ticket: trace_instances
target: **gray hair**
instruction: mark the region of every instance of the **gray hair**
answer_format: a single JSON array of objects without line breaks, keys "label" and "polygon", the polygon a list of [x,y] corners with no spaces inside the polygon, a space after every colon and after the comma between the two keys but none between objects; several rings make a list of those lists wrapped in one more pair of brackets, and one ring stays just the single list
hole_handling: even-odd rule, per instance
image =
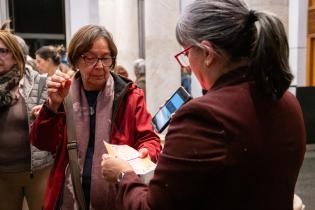
[{"label": "gray hair", "polygon": [[19,36],[15,35],[14,35],[21,47],[23,52],[24,57],[25,57],[26,59],[29,54],[29,48],[25,41],[24,40],[24,39]]},{"label": "gray hair", "polygon": [[289,51],[287,37],[282,23],[276,16],[262,12],[254,11],[249,9],[243,0],[196,0],[186,8],[179,20],[176,27],[176,36],[179,43],[184,46],[193,46],[202,47],[200,41],[207,40],[213,44],[215,51],[219,55],[222,50],[229,55],[230,61],[237,61],[243,58],[249,58],[251,61],[251,73],[254,77],[258,86],[263,93],[277,99],[281,98],[284,93],[288,88],[293,78],[289,68],[288,57]]},{"label": "gray hair", "polygon": [[134,61],[134,69],[141,75],[145,74],[145,60],[141,58],[137,59]]}]

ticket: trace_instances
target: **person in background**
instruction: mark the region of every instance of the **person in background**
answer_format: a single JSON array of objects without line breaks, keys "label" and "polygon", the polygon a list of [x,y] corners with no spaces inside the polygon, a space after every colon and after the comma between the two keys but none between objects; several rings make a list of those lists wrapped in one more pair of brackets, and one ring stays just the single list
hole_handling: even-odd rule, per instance
[{"label": "person in background", "polygon": [[187,67],[183,66],[182,68],[181,66],[181,86],[183,86],[188,93],[191,94],[191,70]]},{"label": "person in background", "polygon": [[128,71],[121,65],[116,65],[113,71],[114,72],[117,74],[125,77],[128,78],[129,74],[128,76]]},{"label": "person in background", "polygon": [[47,97],[46,79],[40,86],[40,75],[29,66],[25,65],[28,52],[28,48],[23,39],[11,33],[7,23],[3,24],[0,30],[0,119],[1,123],[0,130],[0,210],[22,209],[22,204],[25,197],[30,210],[41,210],[42,205],[47,182],[50,170],[54,160],[52,155],[48,152],[39,150],[29,143],[29,130],[34,118],[31,110],[34,106],[43,103]]},{"label": "person in background", "polygon": [[111,72],[116,63],[117,49],[111,35],[104,27],[96,25],[88,25],[79,29],[71,39],[68,49],[68,61],[77,71],[72,79],[67,75],[59,71],[54,74],[48,84],[48,100],[44,105],[32,127],[31,136],[33,144],[40,148],[53,152],[56,156],[55,164],[51,173],[45,198],[44,210],[58,208],[69,210],[75,209],[77,205],[70,176],[70,169],[66,167],[68,163],[66,123],[64,108],[62,103],[69,91],[72,95],[73,111],[77,141],[78,163],[81,171],[82,185],[87,209],[101,210],[106,209],[115,210],[122,209],[116,198],[116,185],[105,181],[102,176],[100,168],[101,156],[105,149],[103,141],[113,144],[126,144],[139,151],[139,157],[149,157],[155,162],[161,150],[160,140],[153,130],[151,122],[151,116],[147,111],[143,93],[132,81]]},{"label": "person in background", "polygon": [[141,58],[140,58],[134,61],[134,71],[136,78],[135,82],[138,87],[144,91],[144,95],[146,92],[146,87],[145,70],[145,60]]},{"label": "person in background", "polygon": [[118,198],[125,210],[157,209],[170,210],[178,209],[203,210],[217,209],[224,210],[293,210],[294,189],[303,160],[306,147],[306,135],[302,111],[296,97],[288,91],[293,76],[290,71],[288,59],[289,49],[285,29],[279,18],[274,15],[249,9],[243,0],[197,0],[187,7],[177,22],[176,31],[177,40],[185,48],[178,56],[187,56],[191,68],[203,89],[208,90],[206,94],[190,101],[179,109],[172,118],[165,140],[165,145],[158,161],[154,176],[148,186],[141,181],[126,161],[104,154],[102,164],[102,172],[106,179],[118,184]]},{"label": "person in background", "polygon": [[64,49],[63,45],[57,46],[56,47],[54,46],[48,45],[50,46],[44,46],[38,49],[35,53],[36,58],[36,62],[37,70],[42,74],[43,74],[47,73],[49,77],[53,75],[55,72],[55,71],[59,69],[59,66],[61,62],[61,52],[65,50]]},{"label": "person in background", "polygon": [[70,78],[74,76],[75,75],[75,71],[67,64],[63,63],[62,62],[59,66],[60,71],[68,75]]}]

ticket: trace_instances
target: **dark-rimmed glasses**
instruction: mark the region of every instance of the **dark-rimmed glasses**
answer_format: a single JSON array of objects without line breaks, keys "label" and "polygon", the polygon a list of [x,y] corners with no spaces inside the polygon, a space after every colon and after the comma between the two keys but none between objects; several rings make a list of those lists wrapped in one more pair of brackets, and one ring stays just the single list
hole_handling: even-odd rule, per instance
[{"label": "dark-rimmed glasses", "polygon": [[175,58],[178,62],[181,67],[189,67],[190,65],[188,57],[188,54],[189,50],[194,46],[190,46],[186,48],[182,51],[174,56]]},{"label": "dark-rimmed glasses", "polygon": [[0,57],[4,57],[9,53],[9,49],[5,48],[0,48]]},{"label": "dark-rimmed glasses", "polygon": [[105,56],[107,57],[97,57],[93,56],[81,55],[82,59],[84,60],[85,64],[89,66],[92,66],[96,65],[100,60],[103,66],[108,67],[112,66],[113,62],[115,58],[116,57]]}]

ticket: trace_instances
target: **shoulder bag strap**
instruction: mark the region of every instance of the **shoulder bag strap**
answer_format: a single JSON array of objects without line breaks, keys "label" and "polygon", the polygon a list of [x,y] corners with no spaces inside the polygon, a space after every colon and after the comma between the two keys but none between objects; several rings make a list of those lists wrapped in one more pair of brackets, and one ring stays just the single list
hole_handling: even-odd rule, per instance
[{"label": "shoulder bag strap", "polygon": [[80,210],[87,210],[86,205],[80,177],[81,177],[80,169],[78,164],[77,143],[75,133],[75,127],[73,113],[72,100],[70,92],[69,93],[66,97],[65,96],[64,103],[66,114],[67,136],[67,146],[69,157],[69,163],[72,181],[75,194],[79,207]]}]

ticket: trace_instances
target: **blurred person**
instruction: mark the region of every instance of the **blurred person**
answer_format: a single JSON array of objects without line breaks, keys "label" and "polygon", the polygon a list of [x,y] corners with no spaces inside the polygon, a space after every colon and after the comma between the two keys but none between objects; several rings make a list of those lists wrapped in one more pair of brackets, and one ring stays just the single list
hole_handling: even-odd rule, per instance
[{"label": "blurred person", "polygon": [[44,46],[40,48],[35,52],[36,60],[36,66],[38,71],[42,74],[43,74],[47,73],[49,77],[53,75],[57,69],[58,70],[59,70],[59,66],[61,62],[61,54],[64,50],[64,49],[63,45],[58,46],[54,46],[50,45],[48,46]]},{"label": "blurred person", "polygon": [[114,72],[117,74],[125,77],[128,78],[129,74],[128,76],[128,72],[122,65],[119,65],[115,66],[115,67],[113,71]]},{"label": "blurred person", "polygon": [[53,160],[52,155],[48,152],[39,150],[29,143],[29,134],[30,126],[34,119],[34,117],[31,110],[34,106],[44,102],[47,97],[47,89],[45,84],[40,88],[40,75],[29,66],[25,65],[28,52],[27,47],[23,39],[11,33],[7,22],[1,26],[0,33],[0,119],[1,123],[0,130],[0,210],[22,209],[22,204],[25,197],[30,210],[40,210],[42,206],[46,185]]},{"label": "blurred person", "polygon": [[173,117],[166,137],[163,151],[159,158],[154,176],[148,186],[143,184],[126,161],[104,154],[102,164],[102,172],[106,179],[115,183],[119,182],[117,200],[121,202],[125,210],[155,209],[172,210],[176,209],[207,210],[213,209],[228,210],[293,210],[294,189],[305,152],[306,137],[303,116],[300,106],[295,96],[288,91],[293,76],[290,71],[288,60],[289,48],[285,30],[279,18],[267,13],[248,9],[242,0],[199,0],[193,2],[182,14],[176,26],[176,36],[178,41],[185,49],[178,55],[187,59],[188,63],[203,89],[208,90],[205,95],[192,100],[180,108]]},{"label": "blurred person", "polygon": [[17,40],[21,46],[23,51],[23,53],[26,58],[26,68],[31,68],[32,70],[36,70],[36,62],[29,54],[29,48],[25,41],[24,40],[24,39],[16,35],[15,36]]},{"label": "blurred person", "polygon": [[140,58],[134,61],[134,71],[136,78],[135,82],[138,87],[144,91],[145,94],[146,92],[146,87],[145,70],[145,60],[141,58]]},{"label": "blurred person", "polygon": [[73,77],[75,73],[75,71],[67,64],[63,63],[62,62],[59,66],[60,71],[66,74],[71,77]]},{"label": "blurred person", "polygon": [[147,111],[143,93],[131,80],[110,72],[114,68],[116,63],[117,49],[110,33],[103,27],[95,25],[88,25],[79,29],[71,39],[68,49],[68,56],[69,62],[77,71],[71,81],[69,76],[59,71],[54,74],[48,84],[49,99],[44,105],[32,127],[31,135],[34,145],[52,152],[56,155],[55,165],[51,173],[45,198],[44,209],[76,209],[77,205],[70,176],[70,172],[67,166],[68,162],[66,124],[64,108],[62,102],[70,90],[72,96],[75,127],[77,140],[78,162],[81,171],[82,185],[87,209],[122,209],[116,199],[116,185],[108,182],[104,182],[100,168],[101,156],[105,149],[103,141],[115,144],[126,144],[139,151],[139,157],[145,157],[149,155],[152,160],[156,161],[161,149],[160,140],[153,130],[151,122],[151,116]]},{"label": "blurred person", "polygon": [[[37,97],[36,104],[38,105],[34,105],[31,110],[31,116],[34,118],[36,118],[42,106],[42,103],[40,103],[40,100],[43,93],[46,100],[47,96],[46,83],[47,79],[47,75],[39,75],[37,74],[38,79],[37,84],[38,88],[37,89]],[[26,60],[25,66],[26,72],[35,71],[36,65],[34,67],[34,59],[29,56],[29,48],[25,42],[24,39],[16,35],[14,35],[17,40],[22,48],[24,56]]]},{"label": "blurred person", "polygon": [[182,67],[181,68],[181,86],[183,86],[187,92],[191,94],[191,72],[189,68],[184,66]]},{"label": "blurred person", "polygon": [[76,71],[72,69],[72,66],[70,66],[68,61],[67,58],[67,54],[66,49],[62,46],[59,51],[60,51],[60,59],[61,63],[59,64],[59,68],[61,72],[68,74],[70,77],[74,76],[75,72]]}]

